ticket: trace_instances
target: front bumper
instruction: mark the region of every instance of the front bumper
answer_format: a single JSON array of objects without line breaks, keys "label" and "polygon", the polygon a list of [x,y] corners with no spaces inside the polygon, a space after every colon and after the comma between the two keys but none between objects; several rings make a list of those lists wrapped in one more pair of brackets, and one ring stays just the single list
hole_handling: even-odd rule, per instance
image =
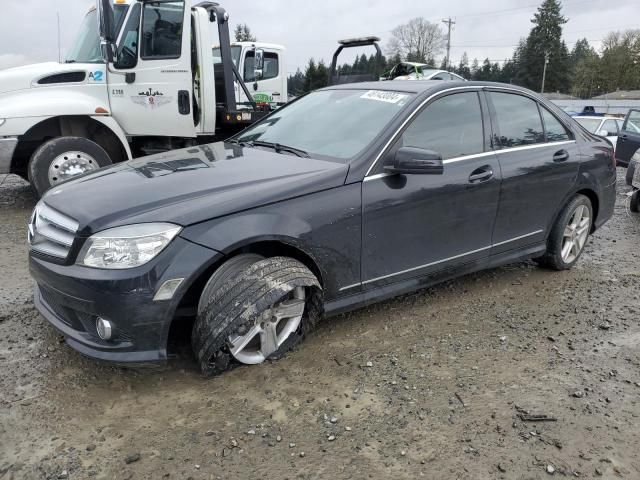
[{"label": "front bumper", "polygon": [[[30,254],[30,272],[36,283],[34,301],[36,308],[53,326],[63,334],[69,346],[88,357],[121,364],[154,362],[167,360],[167,340],[171,323],[182,298],[192,284],[221,254],[177,237],[158,257],[148,264],[135,269],[118,271],[98,270],[75,265],[66,266],[51,263]],[[169,279],[185,279],[170,301],[153,301],[158,289]],[[113,338],[108,341],[101,340],[96,331],[96,321],[99,316],[109,320],[115,325]]]},{"label": "front bumper", "polygon": [[11,166],[13,155],[18,143],[18,137],[0,137],[0,174],[6,174],[11,173]]}]

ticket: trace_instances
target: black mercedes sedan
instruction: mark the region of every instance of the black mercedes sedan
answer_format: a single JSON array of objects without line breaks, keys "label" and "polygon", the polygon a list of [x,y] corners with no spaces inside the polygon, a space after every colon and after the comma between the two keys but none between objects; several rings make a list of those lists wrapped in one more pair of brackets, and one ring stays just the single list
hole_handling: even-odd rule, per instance
[{"label": "black mercedes sedan", "polygon": [[318,320],[471,272],[529,258],[555,271],[572,268],[583,252],[589,236],[613,215],[616,173],[613,149],[607,141],[586,131],[559,109],[531,91],[508,85],[468,82],[416,81],[367,83],[330,87],[307,95],[282,108],[228,141],[160,154],[109,167],[51,189],[35,208],[29,225],[30,271],[36,282],[35,303],[41,314],[63,334],[70,346],[89,357],[121,363],[162,361],[167,358],[167,344],[178,327],[190,328],[193,349],[204,375],[212,375],[238,364],[255,364],[277,358],[300,342]]}]

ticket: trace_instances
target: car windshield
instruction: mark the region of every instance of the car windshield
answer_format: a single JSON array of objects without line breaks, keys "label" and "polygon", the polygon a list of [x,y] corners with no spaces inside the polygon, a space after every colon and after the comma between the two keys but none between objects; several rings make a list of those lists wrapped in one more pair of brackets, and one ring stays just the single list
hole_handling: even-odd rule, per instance
[{"label": "car windshield", "polygon": [[362,151],[375,139],[382,134],[386,126],[403,108],[412,98],[414,94],[394,91],[339,89],[337,90],[325,90],[314,92],[275,112],[266,119],[237,136],[236,140],[242,142],[260,141],[294,148],[306,152],[312,156],[321,156],[344,160],[352,158]]},{"label": "car windshield", "polygon": [[[98,17],[98,11],[93,7],[87,14],[82,22],[80,30],[74,42],[71,47],[66,59],[66,63],[103,63],[100,45],[100,39]],[[114,18],[116,27],[116,31],[119,31],[129,6],[123,5],[118,5],[114,7]]]},{"label": "car windshield", "polygon": [[598,130],[601,123],[601,119],[597,118],[576,118],[575,120],[579,123],[590,132],[595,134]]}]

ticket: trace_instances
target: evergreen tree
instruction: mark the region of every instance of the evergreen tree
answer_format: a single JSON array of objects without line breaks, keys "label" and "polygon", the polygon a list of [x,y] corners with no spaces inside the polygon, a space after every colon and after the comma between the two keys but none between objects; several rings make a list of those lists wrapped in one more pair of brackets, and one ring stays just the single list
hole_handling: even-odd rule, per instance
[{"label": "evergreen tree", "polygon": [[471,79],[471,69],[470,71],[468,56],[465,51],[462,56],[459,64],[456,70],[456,73],[466,79]]},{"label": "evergreen tree", "polygon": [[244,41],[249,42],[254,42],[258,39],[252,34],[250,29],[247,24],[240,24],[235,27],[234,33],[236,41],[240,42]]},{"label": "evergreen tree", "polygon": [[546,58],[548,58],[545,87],[545,91],[567,91],[569,86],[569,58],[567,46],[562,40],[562,27],[568,21],[561,13],[561,6],[558,0],[545,0],[539,8],[532,21],[534,25],[519,54],[518,82],[525,86],[539,91],[541,87],[544,67]]},{"label": "evergreen tree", "polygon": [[309,61],[304,74],[305,78],[303,92],[311,92],[314,88],[314,83],[317,76],[317,69],[315,61],[312,57]]},{"label": "evergreen tree", "polygon": [[480,68],[479,67],[479,63],[477,59],[478,58],[474,58],[470,70],[470,79],[473,80],[479,80],[478,76]]}]

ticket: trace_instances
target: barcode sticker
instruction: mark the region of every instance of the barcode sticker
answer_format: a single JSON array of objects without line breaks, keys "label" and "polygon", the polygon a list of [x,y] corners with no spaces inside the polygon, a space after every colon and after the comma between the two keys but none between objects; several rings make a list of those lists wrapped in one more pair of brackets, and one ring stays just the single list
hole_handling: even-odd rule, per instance
[{"label": "barcode sticker", "polygon": [[370,90],[362,95],[361,98],[365,99],[378,101],[395,104],[399,104],[408,98],[408,95],[396,92],[388,91]]}]

